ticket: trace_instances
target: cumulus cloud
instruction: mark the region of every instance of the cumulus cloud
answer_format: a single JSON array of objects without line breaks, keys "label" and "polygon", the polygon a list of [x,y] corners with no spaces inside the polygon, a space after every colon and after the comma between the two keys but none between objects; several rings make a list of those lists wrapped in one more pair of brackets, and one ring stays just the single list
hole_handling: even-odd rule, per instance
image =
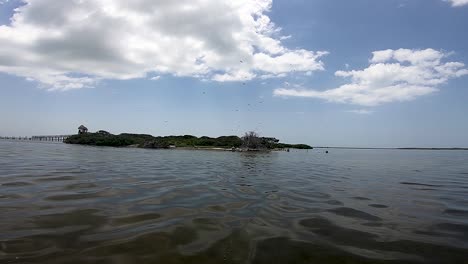
[{"label": "cumulus cloud", "polygon": [[468,0],[445,0],[443,1],[450,2],[452,6],[457,7],[461,6],[468,5]]},{"label": "cumulus cloud", "polygon": [[290,36],[281,36],[280,28],[273,23],[268,16],[273,0],[181,0],[177,1],[163,0],[73,0],[66,1],[48,0],[23,0],[24,5],[16,9],[9,25],[0,26],[0,72],[16,75],[38,82],[45,88],[62,90],[95,86],[98,81],[105,79],[122,79],[143,78],[160,74],[167,74],[219,81],[243,81],[264,76],[282,76],[294,72],[306,72],[323,70],[323,65],[320,59],[327,52],[317,52],[301,49],[289,49],[280,42]]},{"label": "cumulus cloud", "polygon": [[291,89],[285,88],[275,89],[274,94],[278,96],[319,98],[332,102],[347,103],[365,106],[374,106],[386,103],[394,102],[409,101],[421,96],[433,93],[438,91],[438,86],[445,83],[450,79],[462,76],[468,74],[468,70],[464,68],[464,64],[460,62],[442,62],[449,54],[431,49],[420,50],[400,49],[398,50],[386,50],[373,52],[369,67],[362,70],[338,71],[334,74],[338,77],[348,78],[349,82],[337,88],[322,91],[316,90],[296,88]]}]

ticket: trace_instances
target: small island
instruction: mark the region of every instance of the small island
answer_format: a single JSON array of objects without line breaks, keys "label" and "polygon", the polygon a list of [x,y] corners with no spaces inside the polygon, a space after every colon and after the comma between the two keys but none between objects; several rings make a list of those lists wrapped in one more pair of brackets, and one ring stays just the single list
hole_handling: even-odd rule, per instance
[{"label": "small island", "polygon": [[86,127],[80,126],[78,134],[68,137],[64,142],[68,144],[73,144],[97,146],[122,147],[133,147],[153,149],[170,149],[174,148],[191,149],[219,150],[242,151],[265,151],[276,150],[299,149],[314,149],[310,146],[305,144],[290,144],[280,143],[280,140],[272,137],[260,137],[256,132],[247,132],[243,137],[233,136],[223,136],[215,138],[203,136],[197,137],[192,135],[174,136],[155,136],[144,134],[134,134],[124,133],[115,135],[103,130],[93,133],[89,133]]}]

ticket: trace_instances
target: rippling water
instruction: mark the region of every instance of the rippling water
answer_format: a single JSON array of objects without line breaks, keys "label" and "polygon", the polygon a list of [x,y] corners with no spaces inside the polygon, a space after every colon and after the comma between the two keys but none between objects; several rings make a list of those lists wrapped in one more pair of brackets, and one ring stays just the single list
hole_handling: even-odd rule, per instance
[{"label": "rippling water", "polygon": [[123,149],[88,147],[60,144],[4,142],[0,143],[0,263],[421,263],[468,263],[468,152],[447,151],[351,150],[333,150],[327,155],[321,150],[255,154],[203,151]]}]

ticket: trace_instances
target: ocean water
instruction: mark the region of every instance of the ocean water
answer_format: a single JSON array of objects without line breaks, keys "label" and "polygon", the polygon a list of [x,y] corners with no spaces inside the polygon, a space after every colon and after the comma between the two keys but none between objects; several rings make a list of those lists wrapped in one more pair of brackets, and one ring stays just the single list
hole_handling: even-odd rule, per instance
[{"label": "ocean water", "polygon": [[328,155],[322,150],[262,153],[241,153],[206,151],[123,149],[78,146],[62,144],[0,141],[0,263],[281,263],[468,263],[468,151],[344,150],[332,149]]}]

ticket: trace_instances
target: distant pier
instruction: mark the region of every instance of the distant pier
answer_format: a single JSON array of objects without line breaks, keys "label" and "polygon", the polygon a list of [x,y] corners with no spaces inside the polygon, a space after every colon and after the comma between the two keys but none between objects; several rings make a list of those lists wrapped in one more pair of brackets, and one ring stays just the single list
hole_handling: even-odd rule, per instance
[{"label": "distant pier", "polygon": [[53,141],[62,142],[66,140],[67,138],[73,136],[71,135],[52,135],[48,136],[32,136],[31,140],[34,141]]},{"label": "distant pier", "polygon": [[72,136],[73,135],[46,135],[42,136],[22,137],[9,136],[5,137],[0,137],[0,140],[6,140],[25,141],[42,141],[59,142],[63,142],[68,138]]}]

